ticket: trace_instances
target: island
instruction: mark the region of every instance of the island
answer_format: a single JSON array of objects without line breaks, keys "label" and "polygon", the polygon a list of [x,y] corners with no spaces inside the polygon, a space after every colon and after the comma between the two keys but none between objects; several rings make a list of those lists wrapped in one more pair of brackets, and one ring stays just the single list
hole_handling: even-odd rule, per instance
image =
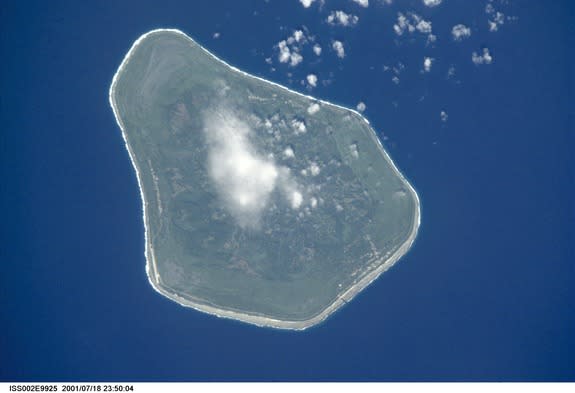
[{"label": "island", "polygon": [[390,158],[369,122],[356,111],[308,96],[242,71],[222,61],[179,30],[161,29],[146,33],[133,44],[113,78],[109,93],[109,99],[137,177],[143,208],[147,278],[156,291],[181,305],[218,316],[266,327],[300,330],[316,325],[347,303],[404,255],[413,244],[420,224],[420,205],[418,195]]}]

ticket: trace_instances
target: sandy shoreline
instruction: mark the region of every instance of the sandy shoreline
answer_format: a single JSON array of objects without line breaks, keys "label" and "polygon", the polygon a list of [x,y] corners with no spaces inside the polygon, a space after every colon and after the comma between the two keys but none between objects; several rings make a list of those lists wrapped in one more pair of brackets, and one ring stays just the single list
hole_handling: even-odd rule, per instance
[{"label": "sandy shoreline", "polygon": [[[360,292],[396,263],[411,247],[416,237],[420,224],[421,218],[419,197],[412,186],[398,169],[387,153],[369,122],[365,117],[355,110],[315,98],[290,89],[281,85],[247,73],[232,66],[220,59],[197,43],[184,33],[175,29],[156,29],[142,35],[134,43],[122,61],[113,78],[109,93],[109,101],[120,129],[133,166],[136,173],[143,209],[143,217],[145,232],[145,247],[146,271],[149,282],[156,291],[183,306],[192,308],[219,317],[232,319],[260,326],[296,330],[303,330],[321,322],[343,305],[351,300]],[[140,171],[136,163],[135,156],[129,144],[124,126],[119,116],[114,97],[117,81],[133,53],[141,42],[149,36],[162,32],[169,32],[181,35],[199,46],[202,50],[213,58],[245,76],[261,81],[322,104],[347,110],[356,114],[367,123],[371,131],[372,137],[377,143],[380,151],[386,160],[409,190],[416,204],[416,209],[413,219],[412,231],[406,241],[386,260],[376,269],[368,274],[340,295],[327,307],[320,313],[306,320],[285,321],[271,318],[260,315],[254,315],[220,308],[203,303],[199,299],[195,301],[182,297],[163,286],[157,268],[154,251],[149,239],[148,204],[145,198]]]}]

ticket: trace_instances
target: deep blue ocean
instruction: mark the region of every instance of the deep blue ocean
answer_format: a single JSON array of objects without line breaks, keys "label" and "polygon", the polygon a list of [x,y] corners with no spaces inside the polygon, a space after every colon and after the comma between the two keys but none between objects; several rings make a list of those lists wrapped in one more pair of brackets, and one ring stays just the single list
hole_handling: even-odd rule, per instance
[{"label": "deep blue ocean", "polygon": [[[575,255],[574,2],[541,0],[493,2],[510,18],[495,32],[487,31],[486,1],[445,0],[439,7],[425,8],[419,0],[395,1],[391,6],[375,0],[365,10],[349,1],[331,1],[305,9],[298,1],[61,1],[8,0],[0,3],[0,208],[0,380],[291,381],[575,380]],[[180,306],[154,292],[145,275],[143,210],[135,175],[107,99],[112,77],[132,43],[143,33],[163,26],[181,29],[224,60],[241,69],[307,93],[300,82],[309,72],[328,82],[309,93],[352,108],[361,100],[367,104],[366,116],[381,136],[393,160],[418,191],[422,205],[422,224],[415,246],[400,262],[326,322],[305,332],[276,331],[212,317]],[[278,63],[274,45],[304,25],[325,48],[319,59],[307,55],[297,68]],[[416,35],[397,37],[392,30],[398,14],[410,11],[431,20],[438,41],[432,46]],[[333,27],[324,22],[328,13],[338,8],[360,17],[354,28]],[[472,27],[472,36],[457,44],[450,39],[450,28],[458,22]],[[478,65],[471,63],[471,53],[488,46],[494,63]],[[345,43],[346,57],[339,60],[328,47],[333,38]],[[403,65],[398,85],[383,65]],[[421,72],[423,55],[436,59],[429,74]],[[450,117],[443,123],[438,114],[444,109]],[[455,66],[455,74],[447,78],[449,66]]]}]

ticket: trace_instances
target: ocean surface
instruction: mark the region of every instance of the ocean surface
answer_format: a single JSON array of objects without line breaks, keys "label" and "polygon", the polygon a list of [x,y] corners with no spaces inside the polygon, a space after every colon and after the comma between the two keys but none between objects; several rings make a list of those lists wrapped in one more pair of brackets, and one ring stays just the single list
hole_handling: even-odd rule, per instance
[{"label": "ocean surface", "polygon": [[[573,1],[445,1],[435,8],[425,7],[421,1],[372,1],[366,10],[351,1],[330,1],[305,8],[297,1],[239,1],[179,2],[166,0],[159,3],[143,2],[6,1],[0,5],[0,164],[1,177],[0,200],[0,380],[251,381],[299,380],[350,381],[575,380],[575,169],[573,27]],[[365,113],[397,165],[417,190],[422,202],[422,225],[413,249],[360,295],[322,324],[303,332],[277,331],[213,317],[180,306],[154,292],[146,279],[142,208],[135,174],[108,102],[108,91],[113,75],[133,42],[143,33],[161,27],[181,29],[225,61],[245,71],[332,102],[351,107],[363,100],[367,107]],[[323,48],[321,56],[313,54],[310,42],[302,49],[303,61],[294,67],[278,62],[278,43],[300,29]],[[432,22],[435,43],[418,31],[397,35],[393,28],[400,12],[412,21],[410,12]],[[332,10],[343,10],[360,18],[355,26],[331,26],[326,20]],[[505,22],[489,32],[487,3],[505,15]],[[451,27],[460,22],[471,28],[471,36],[457,43],[451,37]],[[487,47],[492,63],[473,64],[472,52],[481,53]],[[344,43],[346,58],[338,58],[330,46],[335,39]],[[302,82],[310,72],[318,76],[318,86],[311,90]],[[423,66],[424,56],[434,59],[428,73]]]}]

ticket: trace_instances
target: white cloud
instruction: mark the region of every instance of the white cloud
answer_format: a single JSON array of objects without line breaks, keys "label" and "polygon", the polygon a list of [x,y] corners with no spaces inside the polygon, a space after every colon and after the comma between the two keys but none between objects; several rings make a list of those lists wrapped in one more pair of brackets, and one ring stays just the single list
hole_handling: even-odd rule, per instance
[{"label": "white cloud", "polygon": [[316,176],[319,175],[320,171],[320,167],[314,162],[311,162],[310,165],[309,170],[312,176]]},{"label": "white cloud", "polygon": [[348,147],[350,148],[350,152],[354,158],[358,158],[359,156],[358,146],[357,143],[353,143]]},{"label": "white cloud", "polygon": [[316,0],[299,0],[303,7],[305,8],[309,8],[315,1]]},{"label": "white cloud", "polygon": [[205,119],[205,133],[208,139],[209,150],[208,161],[209,174],[216,187],[221,198],[230,214],[237,220],[240,226],[249,227],[257,227],[260,214],[266,206],[278,179],[278,169],[272,161],[259,154],[251,144],[249,139],[251,131],[248,125],[226,111],[219,111],[214,113]]},{"label": "white cloud", "polygon": [[314,74],[308,74],[306,78],[308,85],[312,87],[316,87],[317,85],[317,81],[318,79],[316,75]]},{"label": "white cloud", "polygon": [[448,115],[445,111],[441,111],[440,113],[440,117],[442,122],[446,122],[448,119]]},{"label": "white cloud", "polygon": [[429,7],[433,7],[437,6],[442,3],[442,0],[423,0],[424,5]]},{"label": "white cloud", "polygon": [[428,34],[428,42],[433,42],[436,40],[436,36],[432,34],[432,25],[431,21],[427,21],[418,15],[413,13],[409,13],[406,15],[400,12],[398,12],[397,20],[393,27],[396,35],[400,36],[406,33],[410,34],[416,32],[416,31],[423,34]]},{"label": "white cloud", "polygon": [[307,39],[305,36],[304,32],[301,30],[295,30],[291,36],[290,36],[286,39],[287,43],[288,44],[294,46],[297,44],[303,44],[307,43]]},{"label": "white cloud", "polygon": [[471,29],[468,27],[462,24],[458,24],[458,25],[453,26],[451,33],[452,33],[452,38],[456,41],[460,41],[470,36],[471,34]]},{"label": "white cloud", "polygon": [[[320,206],[324,201],[316,195],[309,195],[314,185],[302,188],[291,169],[274,162],[274,154],[261,150],[255,142],[256,134],[251,125],[264,126],[269,129],[274,129],[274,122],[284,121],[275,117],[263,120],[251,117],[247,120],[236,112],[221,107],[206,115],[203,120],[203,129],[207,142],[208,153],[206,162],[209,176],[221,204],[240,227],[257,230],[261,228],[263,216],[269,213],[270,209],[276,209],[278,198],[284,199],[287,207],[296,210],[305,207],[306,214],[309,214],[309,208]],[[313,161],[306,161],[306,167],[297,173],[308,177],[308,182],[313,177],[320,175],[321,165]],[[279,155],[282,161],[287,162],[294,159],[295,155],[293,147],[287,144]],[[305,132],[305,122],[300,119],[293,119],[290,124],[299,132]],[[312,102],[307,111],[311,113],[318,112],[320,105],[316,102]]]},{"label": "white cloud", "polygon": [[296,135],[304,133],[308,130],[307,129],[304,121],[300,119],[294,118],[291,122],[292,127],[294,130],[296,134]]},{"label": "white cloud", "polygon": [[291,53],[290,58],[290,66],[294,67],[301,63],[303,59],[303,56],[297,52],[296,53],[295,51]]},{"label": "white cloud", "polygon": [[351,0],[356,3],[362,7],[367,8],[369,5],[369,0]]},{"label": "white cloud", "polygon": [[298,65],[303,61],[303,57],[300,53],[301,45],[307,43],[307,38],[302,30],[296,30],[291,36],[286,39],[279,42],[276,46],[278,49],[278,61],[281,63],[289,63],[290,66],[294,67]]},{"label": "white cloud", "polygon": [[308,114],[312,115],[316,113],[320,110],[320,107],[318,103],[312,103],[307,109]]},{"label": "white cloud", "polygon": [[493,16],[493,20],[488,20],[489,30],[489,31],[494,32],[498,31],[499,27],[499,26],[503,25],[505,20],[504,15],[504,14],[500,12],[496,12]]},{"label": "white cloud", "polygon": [[294,152],[292,148],[288,146],[288,147],[284,149],[283,154],[285,158],[293,158],[295,156]]},{"label": "white cloud", "polygon": [[[223,206],[241,227],[255,229],[260,228],[261,218],[268,210],[272,199],[281,195],[291,208],[298,209],[302,204],[310,201],[303,193],[289,168],[276,164],[272,155],[258,150],[252,140],[254,133],[250,127],[249,122],[243,120],[234,113],[224,108],[212,111],[204,118],[204,132],[208,145],[207,167],[209,176],[215,188],[219,199]],[[295,157],[294,149],[290,146],[286,146],[282,153],[283,159],[289,160]],[[319,174],[320,167],[311,161],[308,165],[308,170],[313,177]],[[305,128],[305,123],[299,120],[294,123],[298,129]],[[272,121],[277,121],[272,118],[265,123],[266,127],[273,127]],[[276,194],[275,189],[281,192]]]},{"label": "white cloud", "polygon": [[345,56],[345,51],[343,43],[340,41],[336,40],[332,42],[332,47],[333,49],[336,53],[339,58],[344,58]]},{"label": "white cloud", "polygon": [[356,15],[348,14],[343,11],[337,10],[339,11],[332,11],[326,20],[329,24],[333,25],[348,26],[353,26],[357,23],[359,19]]},{"label": "white cloud", "polygon": [[313,197],[311,198],[310,199],[310,204],[312,208],[315,208],[316,207],[318,202],[317,199],[318,198]]},{"label": "white cloud", "polygon": [[498,31],[499,27],[504,24],[505,20],[505,15],[495,9],[491,2],[488,2],[485,8],[485,12],[490,18],[488,21],[489,31],[494,32]]},{"label": "white cloud", "polygon": [[293,37],[295,41],[295,42],[299,42],[303,40],[304,38],[304,34],[301,30],[297,30],[293,32]]},{"label": "white cloud", "polygon": [[432,30],[431,23],[430,21],[421,20],[417,23],[416,28],[419,32],[427,34],[427,33],[431,33]]},{"label": "white cloud", "polygon": [[423,66],[424,72],[430,72],[432,64],[434,60],[433,58],[429,57],[425,57],[424,59]]},{"label": "white cloud", "polygon": [[301,205],[303,200],[302,194],[301,193],[297,191],[293,191],[291,194],[290,200],[292,208],[294,209],[298,209]]},{"label": "white cloud", "polygon": [[472,59],[473,63],[477,65],[484,64],[491,64],[493,60],[488,48],[483,48],[482,53],[478,54],[475,52],[472,53]]},{"label": "white cloud", "polygon": [[410,27],[413,28],[409,23],[406,17],[400,12],[399,11],[396,24],[393,25],[394,30],[397,35],[401,35],[405,32],[403,31],[409,30]]},{"label": "white cloud", "polygon": [[278,59],[281,63],[285,63],[289,61],[291,53],[291,52],[285,40],[281,40],[277,45],[277,46],[279,50]]},{"label": "white cloud", "polygon": [[318,56],[320,56],[322,51],[322,49],[320,45],[318,44],[314,44],[313,48],[313,52]]},{"label": "white cloud", "polygon": [[384,65],[383,69],[385,73],[386,72],[391,72],[395,75],[392,78],[393,83],[398,84],[399,82],[399,76],[401,72],[405,69],[405,65],[401,62],[397,62],[396,65],[389,65],[391,66]]},{"label": "white cloud", "polygon": [[364,112],[366,108],[366,106],[364,102],[359,102],[356,107],[357,111],[360,112]]}]

